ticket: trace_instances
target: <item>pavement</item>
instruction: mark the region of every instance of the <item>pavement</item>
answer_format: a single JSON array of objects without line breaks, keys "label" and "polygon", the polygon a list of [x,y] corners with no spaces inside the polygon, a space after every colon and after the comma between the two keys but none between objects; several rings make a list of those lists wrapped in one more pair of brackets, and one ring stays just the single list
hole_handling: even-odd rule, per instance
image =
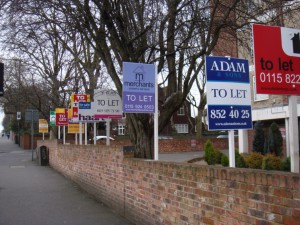
[{"label": "pavement", "polygon": [[190,152],[172,153],[160,153],[158,156],[158,160],[163,161],[181,162],[186,162],[192,159],[199,158],[204,156],[204,151],[192,151],[194,152]]},{"label": "pavement", "polygon": [[[158,155],[158,159],[161,161],[179,162],[187,162],[194,159],[195,160],[204,157],[204,150],[200,151],[201,150],[197,151],[189,152],[171,153],[161,153]],[[223,149],[225,150],[220,150],[220,151],[228,156],[228,154],[229,154],[227,149]],[[202,163],[205,165],[205,164],[207,165],[206,163]]]},{"label": "pavement", "polygon": [[83,191],[74,183],[61,175],[48,166],[39,166],[35,159],[35,155],[32,161],[32,151],[22,149],[6,137],[0,137],[0,225],[81,225],[133,225],[129,221],[113,212],[110,208],[95,200],[88,194]]}]

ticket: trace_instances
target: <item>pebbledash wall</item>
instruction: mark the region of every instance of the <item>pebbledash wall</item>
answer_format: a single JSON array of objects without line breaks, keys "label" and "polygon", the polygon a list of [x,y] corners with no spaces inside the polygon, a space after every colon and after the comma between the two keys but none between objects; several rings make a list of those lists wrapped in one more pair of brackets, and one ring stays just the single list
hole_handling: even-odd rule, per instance
[{"label": "pebbledash wall", "polygon": [[175,225],[179,224],[186,225],[197,225],[212,224],[216,225],[227,224],[263,225],[270,224],[300,224],[300,178],[299,174],[246,169],[226,168],[215,166],[206,166],[184,163],[167,162],[130,158],[123,154],[122,146],[64,145],[58,144],[56,140],[51,141],[38,141],[38,146],[44,145],[49,148],[50,166],[81,186],[85,190],[104,203],[137,225]]}]

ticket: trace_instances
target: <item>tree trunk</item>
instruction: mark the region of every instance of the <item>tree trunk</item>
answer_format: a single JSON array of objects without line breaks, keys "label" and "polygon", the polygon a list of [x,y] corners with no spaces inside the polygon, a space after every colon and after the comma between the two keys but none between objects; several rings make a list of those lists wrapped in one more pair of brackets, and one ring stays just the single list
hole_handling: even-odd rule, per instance
[{"label": "tree trunk", "polygon": [[202,122],[203,114],[203,110],[198,108],[198,115],[196,119],[196,127],[197,131],[196,135],[196,139],[199,140],[202,138]]},{"label": "tree trunk", "polygon": [[135,157],[140,158],[151,159],[155,158],[153,156],[154,151],[153,138],[154,131],[153,126],[152,116],[148,114],[127,114],[127,120],[129,131],[130,136],[132,144],[135,146]]}]

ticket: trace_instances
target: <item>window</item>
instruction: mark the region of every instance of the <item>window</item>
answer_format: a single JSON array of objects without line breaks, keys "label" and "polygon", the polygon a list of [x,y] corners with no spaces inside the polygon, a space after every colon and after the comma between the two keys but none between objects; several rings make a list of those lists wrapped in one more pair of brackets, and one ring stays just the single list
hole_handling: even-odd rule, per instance
[{"label": "window", "polygon": [[118,128],[118,135],[125,135],[125,126],[123,125],[119,125]]},{"label": "window", "polygon": [[265,100],[269,99],[269,95],[267,94],[257,94],[256,91],[256,85],[255,76],[253,76],[253,87],[254,101],[258,101]]},{"label": "window", "polygon": [[175,128],[178,134],[179,133],[188,133],[188,124],[175,124]]},{"label": "window", "polygon": [[177,113],[177,115],[185,115],[185,113],[184,106],[180,107],[180,108]]}]

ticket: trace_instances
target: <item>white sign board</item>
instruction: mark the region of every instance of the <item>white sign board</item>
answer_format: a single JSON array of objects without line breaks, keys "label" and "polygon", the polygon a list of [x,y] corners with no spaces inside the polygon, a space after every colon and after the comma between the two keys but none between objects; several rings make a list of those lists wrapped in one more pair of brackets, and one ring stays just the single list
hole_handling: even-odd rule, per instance
[{"label": "white sign board", "polygon": [[84,104],[80,103],[79,102],[78,111],[78,122],[84,122],[86,123],[91,122],[95,122],[99,121],[99,119],[95,119],[93,110],[92,110],[94,102],[84,102]]},{"label": "white sign board", "polygon": [[246,129],[252,129],[251,101],[251,97],[249,73],[249,68],[247,60],[225,57],[212,57],[206,56],[206,69],[207,81],[206,86],[207,90],[208,120],[209,130],[223,130]]},{"label": "white sign board", "polygon": [[93,108],[92,108],[95,119],[97,119],[102,118],[100,119],[107,118],[118,119],[122,118],[122,102],[121,98],[117,92],[117,91],[113,90],[101,89],[96,89],[94,92],[94,101]]}]

